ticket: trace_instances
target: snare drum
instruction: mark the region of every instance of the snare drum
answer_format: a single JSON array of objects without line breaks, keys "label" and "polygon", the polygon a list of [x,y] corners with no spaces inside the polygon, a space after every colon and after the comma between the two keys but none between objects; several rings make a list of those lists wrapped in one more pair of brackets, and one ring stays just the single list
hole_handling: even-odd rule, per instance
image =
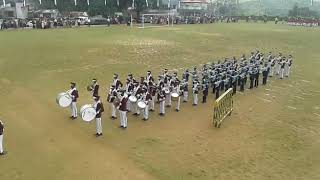
[{"label": "snare drum", "polygon": [[172,100],[177,100],[179,96],[179,94],[175,92],[171,94]]},{"label": "snare drum", "polygon": [[142,101],[138,101],[137,105],[138,105],[139,108],[144,109],[146,108],[146,103]]},{"label": "snare drum", "polygon": [[133,103],[137,102],[137,98],[135,96],[131,95],[129,98],[129,101]]},{"label": "snare drum", "polygon": [[94,107],[92,106],[94,105],[88,104],[84,105],[83,105],[80,110],[80,114],[82,119],[87,122],[89,122],[93,120],[94,118],[95,120],[96,115],[96,111]]},{"label": "snare drum", "polygon": [[69,107],[72,102],[72,98],[69,93],[61,92],[63,93],[59,93],[56,99],[57,104],[61,107],[66,108],[64,107]]}]

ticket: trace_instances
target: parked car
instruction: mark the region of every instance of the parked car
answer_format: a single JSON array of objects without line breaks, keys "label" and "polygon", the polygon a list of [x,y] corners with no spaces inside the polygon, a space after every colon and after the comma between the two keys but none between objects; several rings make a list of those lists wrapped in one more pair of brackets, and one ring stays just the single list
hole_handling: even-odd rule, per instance
[{"label": "parked car", "polygon": [[[104,25],[108,24],[108,20],[105,18],[92,18],[91,17],[90,22],[91,20],[90,25]],[[88,25],[88,22],[87,23]]]}]

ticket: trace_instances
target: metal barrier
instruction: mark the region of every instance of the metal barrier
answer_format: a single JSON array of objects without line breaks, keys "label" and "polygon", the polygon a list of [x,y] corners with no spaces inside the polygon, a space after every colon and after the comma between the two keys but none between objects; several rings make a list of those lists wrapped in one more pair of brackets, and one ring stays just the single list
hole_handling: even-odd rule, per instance
[{"label": "metal barrier", "polygon": [[222,122],[228,115],[230,116],[233,110],[233,104],[232,93],[233,89],[231,88],[230,88],[215,101],[214,108],[213,122],[214,126],[218,128],[220,127]]}]

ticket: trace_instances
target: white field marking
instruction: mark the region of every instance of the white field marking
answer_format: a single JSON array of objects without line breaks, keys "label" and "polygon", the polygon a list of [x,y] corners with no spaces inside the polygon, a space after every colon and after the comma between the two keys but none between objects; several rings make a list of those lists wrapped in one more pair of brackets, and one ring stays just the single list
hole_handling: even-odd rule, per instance
[{"label": "white field marking", "polygon": [[302,92],[301,94],[311,96],[314,94],[306,93]]},{"label": "white field marking", "polygon": [[313,109],[319,110],[320,108],[319,106],[312,107],[315,108]]},{"label": "white field marking", "polygon": [[257,98],[259,99],[266,102],[270,102],[269,103],[273,101],[266,99],[258,97]]},{"label": "white field marking", "polygon": [[270,96],[270,94],[265,94],[266,96]]},{"label": "white field marking", "polygon": [[316,113],[312,113],[315,115],[319,117],[320,117],[320,114]]},{"label": "white field marking", "polygon": [[296,110],[297,108],[290,106],[286,106],[290,109],[292,109]]},{"label": "white field marking", "polygon": [[275,90],[271,89],[265,89],[266,91],[275,92],[277,92]]},{"label": "white field marking", "polygon": [[305,98],[298,96],[292,96],[298,99],[304,100]]},{"label": "white field marking", "polygon": [[273,87],[281,89],[287,89],[285,87],[275,86],[273,86]]},{"label": "white field marking", "polygon": [[312,81],[304,80],[300,80],[303,82],[310,83]]}]

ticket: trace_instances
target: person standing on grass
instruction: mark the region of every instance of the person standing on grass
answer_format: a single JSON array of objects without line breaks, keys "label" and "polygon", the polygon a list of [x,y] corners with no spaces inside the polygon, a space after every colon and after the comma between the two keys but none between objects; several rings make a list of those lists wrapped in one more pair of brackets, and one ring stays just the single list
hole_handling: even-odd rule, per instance
[{"label": "person standing on grass", "polygon": [[159,115],[162,116],[166,115],[165,114],[165,97],[166,99],[165,93],[165,89],[163,88],[164,89],[159,89],[158,95],[158,99],[159,99],[160,104],[159,108],[160,106],[160,111]]},{"label": "person standing on grass", "polygon": [[286,65],[285,61],[285,57],[283,57],[282,61],[281,59],[280,68],[280,79],[283,79],[284,77],[284,75],[285,63]]},{"label": "person standing on grass", "polygon": [[254,77],[255,79],[254,71],[253,67],[250,67],[249,74],[250,84],[249,89],[252,89],[254,84]]},{"label": "person standing on grass", "polygon": [[127,110],[127,105],[128,97],[125,93],[125,91],[120,91],[120,102],[118,107],[117,107],[119,111],[120,119],[120,128],[126,129],[127,127],[127,114],[126,116]]},{"label": "person standing on grass", "polygon": [[254,69],[254,87],[256,87],[256,89],[259,85],[259,77],[260,73],[259,70],[259,66],[256,66]]},{"label": "person standing on grass", "polygon": [[262,70],[263,80],[262,84],[265,85],[266,85],[269,72],[269,69],[266,63],[264,67]]},{"label": "person standing on grass", "polygon": [[220,85],[221,81],[221,77],[219,77],[217,81],[216,80],[214,84],[215,90],[215,99],[218,99],[220,95],[220,88],[221,90]]},{"label": "person standing on grass", "polygon": [[286,75],[286,77],[289,77],[291,68],[293,62],[293,58],[292,55],[289,55],[288,62],[288,67]]},{"label": "person standing on grass", "polygon": [[3,139],[4,129],[4,125],[2,121],[0,119],[0,155],[4,155],[5,153],[3,147]]},{"label": "person standing on grass", "polygon": [[95,96],[94,99],[95,103],[94,101],[93,107],[95,108],[96,112],[96,135],[97,137],[102,136],[102,122],[101,115],[102,117],[102,112],[104,112],[103,104],[101,103],[100,98],[99,96]]},{"label": "person standing on grass", "polygon": [[76,105],[78,97],[79,99],[79,94],[77,89],[76,88],[76,84],[75,82],[71,82],[71,89],[69,91],[70,95],[72,99],[71,108],[72,116],[69,118],[74,119],[78,118],[77,117],[77,107]]}]

